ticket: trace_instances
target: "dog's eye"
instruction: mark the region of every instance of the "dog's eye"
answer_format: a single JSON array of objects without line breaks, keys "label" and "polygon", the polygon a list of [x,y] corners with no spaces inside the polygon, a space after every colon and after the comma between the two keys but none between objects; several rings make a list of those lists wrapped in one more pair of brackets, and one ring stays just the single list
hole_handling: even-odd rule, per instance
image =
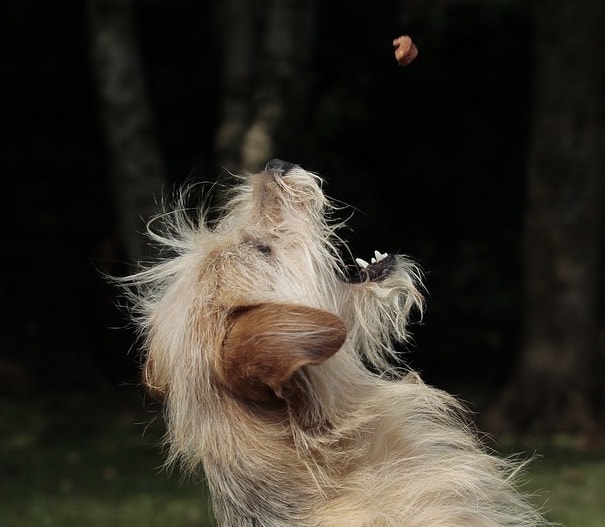
[{"label": "dog's eye", "polygon": [[271,246],[268,245],[263,243],[257,243],[256,245],[256,249],[261,253],[264,255],[268,256],[272,254],[272,250]]}]

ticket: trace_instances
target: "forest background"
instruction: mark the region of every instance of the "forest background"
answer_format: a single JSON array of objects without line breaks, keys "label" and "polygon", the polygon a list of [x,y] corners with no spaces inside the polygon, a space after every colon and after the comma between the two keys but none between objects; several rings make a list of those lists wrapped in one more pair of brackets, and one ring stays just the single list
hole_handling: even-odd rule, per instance
[{"label": "forest background", "polygon": [[[115,291],[101,275],[127,273],[132,263],[154,255],[141,233],[162,197],[184,181],[228,182],[228,172],[254,171],[272,157],[281,157],[323,175],[328,194],[351,206],[350,231],[343,233],[356,257],[370,255],[374,249],[410,254],[425,270],[429,308],[404,359],[432,383],[454,391],[470,402],[482,426],[498,437],[569,437],[585,446],[603,445],[605,414],[605,288],[602,269],[603,238],[605,7],[599,0],[524,1],[520,0],[385,0],[370,5],[318,0],[61,0],[55,1],[11,0],[0,6],[0,64],[4,93],[0,105],[4,134],[0,144],[5,208],[2,286],[5,328],[0,342],[0,391],[5,429],[12,430],[8,413],[17,406],[61,415],[64,400],[100,401],[108,414],[142,402],[137,399],[138,363],[135,340]],[[421,52],[415,62],[402,69],[394,60],[392,40],[403,33],[411,35]]]}]

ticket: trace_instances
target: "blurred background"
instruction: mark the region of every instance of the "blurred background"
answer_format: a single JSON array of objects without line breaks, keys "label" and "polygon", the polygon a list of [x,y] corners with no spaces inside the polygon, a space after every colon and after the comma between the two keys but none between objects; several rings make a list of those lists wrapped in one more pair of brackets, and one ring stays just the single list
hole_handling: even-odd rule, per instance
[{"label": "blurred background", "polygon": [[[210,525],[204,487],[161,471],[159,409],[145,400],[138,385],[137,342],[115,291],[102,274],[123,275],[154,255],[141,232],[163,197],[185,181],[226,182],[228,173],[254,171],[276,156],[322,174],[329,195],[351,206],[350,231],[342,233],[355,256],[369,257],[374,249],[411,255],[426,272],[428,311],[403,357],[431,383],[461,395],[501,450],[537,452],[542,457],[531,466],[529,488],[548,491],[538,497],[554,520],[581,527],[605,525],[605,313],[603,272],[605,148],[605,4],[600,0],[387,0],[365,5],[335,0],[5,0],[0,8],[0,65],[2,76],[0,160],[5,190],[2,290],[4,328],[0,345],[0,525],[142,525]],[[417,60],[403,69],[394,60],[392,39],[408,33],[420,49]]]}]

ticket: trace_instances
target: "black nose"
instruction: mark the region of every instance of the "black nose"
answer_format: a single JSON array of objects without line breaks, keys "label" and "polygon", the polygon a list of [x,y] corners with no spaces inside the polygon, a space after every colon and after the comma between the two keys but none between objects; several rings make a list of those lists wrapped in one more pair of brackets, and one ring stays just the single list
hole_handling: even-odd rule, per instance
[{"label": "black nose", "polygon": [[291,169],[298,166],[294,164],[277,158],[275,158],[266,163],[265,167],[265,171],[278,173],[285,174]]}]

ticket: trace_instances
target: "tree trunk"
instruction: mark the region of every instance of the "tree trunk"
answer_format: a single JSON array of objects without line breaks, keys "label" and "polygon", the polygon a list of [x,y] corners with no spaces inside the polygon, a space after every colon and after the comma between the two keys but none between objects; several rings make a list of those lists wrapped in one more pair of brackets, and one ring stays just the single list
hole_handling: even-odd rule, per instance
[{"label": "tree trunk", "polygon": [[225,94],[223,99],[222,122],[217,135],[217,153],[221,162],[231,170],[240,171],[255,171],[276,154],[276,137],[287,119],[294,117],[303,102],[306,91],[308,74],[307,68],[315,36],[314,28],[316,4],[315,0],[270,0],[266,13],[256,8],[256,2],[247,3],[241,0],[229,0],[225,4],[223,35],[224,64],[223,79]]},{"label": "tree trunk", "polygon": [[242,163],[241,148],[245,133],[253,114],[253,100],[255,73],[257,69],[258,47],[258,37],[257,3],[253,0],[224,0],[219,7],[222,24],[221,36],[222,58],[222,81],[221,120],[215,141],[215,150],[221,165],[232,171],[239,171]]},{"label": "tree trunk", "polygon": [[491,414],[490,426],[520,432],[547,433],[557,432],[582,433],[593,431],[597,423],[594,399],[597,377],[594,368],[597,361],[599,254],[603,168],[603,114],[604,22],[605,4],[600,0],[563,0],[556,3],[540,0],[535,3],[535,45],[533,119],[527,180],[528,184],[524,248],[525,286],[525,330],[522,354],[516,375]]},{"label": "tree trunk", "polygon": [[105,131],[113,165],[112,170],[113,178],[112,183],[118,218],[118,224],[120,240],[128,257],[139,260],[149,254],[148,245],[141,234],[145,229],[145,223],[158,210],[154,199],[160,197],[164,178],[163,166],[154,133],[152,114],[146,92],[143,72],[135,35],[132,1],[128,0],[89,0],[89,18],[91,42],[91,58],[103,112]]}]

